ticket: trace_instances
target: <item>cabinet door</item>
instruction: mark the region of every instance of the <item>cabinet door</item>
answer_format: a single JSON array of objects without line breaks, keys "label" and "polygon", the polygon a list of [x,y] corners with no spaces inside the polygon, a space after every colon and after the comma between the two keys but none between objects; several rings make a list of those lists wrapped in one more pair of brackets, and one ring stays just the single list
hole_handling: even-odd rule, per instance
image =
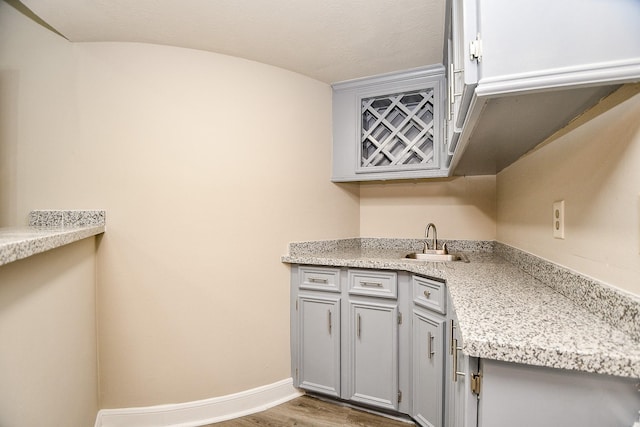
[{"label": "cabinet door", "polygon": [[299,295],[299,306],[299,335],[298,339],[299,347],[298,351],[299,359],[298,363],[299,387],[312,391],[340,398],[340,298],[308,295]]},{"label": "cabinet door", "polygon": [[397,410],[399,397],[398,380],[398,310],[396,304],[386,304],[358,302],[351,302],[350,319],[351,342],[350,361],[350,394],[348,399],[366,404],[393,410]]},{"label": "cabinet door", "polygon": [[[508,0],[478,0],[478,31],[483,41],[483,56],[481,65],[481,79],[494,82],[506,76],[516,76],[523,80],[536,75],[549,78],[556,84],[559,79],[566,83],[565,76],[576,71],[585,77],[596,70],[599,82],[606,81],[607,68],[622,65],[628,69],[638,67],[640,55],[640,28],[638,24],[640,16],[640,3],[636,0],[614,1],[586,0],[542,0],[534,2],[516,2]],[[616,75],[624,73],[621,67]]]},{"label": "cabinet door", "polygon": [[452,22],[452,54],[448,72],[449,82],[449,100],[452,105],[451,125],[456,133],[462,132],[462,128],[479,77],[477,60],[472,58],[470,50],[471,43],[477,35],[476,0],[452,0],[451,18]]},{"label": "cabinet door", "polygon": [[444,391],[443,385],[444,367],[444,340],[445,320],[438,316],[431,315],[419,310],[414,310],[412,322],[413,336],[413,353],[412,357],[413,369],[413,417],[421,426],[438,427],[443,427],[444,401],[443,397]]},{"label": "cabinet door", "polygon": [[457,326],[457,321],[454,317],[452,322],[449,323],[451,338],[450,348],[451,358],[450,371],[448,375],[452,391],[449,397],[451,398],[450,405],[450,419],[448,425],[452,427],[477,427],[478,423],[477,420],[478,400],[476,395],[472,393],[470,383],[470,376],[473,370],[477,371],[478,359],[467,356],[461,350],[461,338]]}]

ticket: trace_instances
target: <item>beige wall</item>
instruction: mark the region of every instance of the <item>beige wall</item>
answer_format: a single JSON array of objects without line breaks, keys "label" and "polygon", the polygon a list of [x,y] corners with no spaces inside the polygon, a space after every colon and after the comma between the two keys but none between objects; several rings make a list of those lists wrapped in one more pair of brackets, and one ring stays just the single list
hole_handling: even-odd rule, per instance
[{"label": "beige wall", "polygon": [[357,186],[331,184],[331,90],[328,85],[284,70],[240,59],[192,50],[141,44],[106,43],[73,44],[51,35],[2,4],[0,64],[4,76],[1,106],[10,105],[1,115],[15,127],[1,134],[3,150],[15,152],[16,161],[9,169],[10,180],[1,184],[5,199],[13,202],[1,212],[4,224],[19,222],[34,208],[99,208],[107,210],[107,231],[98,250],[98,331],[101,407],[108,408],[180,402],[224,395],[279,381],[290,376],[289,339],[289,268],[278,261],[290,241],[358,236],[359,211]]},{"label": "beige wall", "polygon": [[420,238],[424,236],[425,228],[430,221],[436,224],[439,238],[448,239],[465,239],[494,240],[496,236],[496,183],[495,176],[479,176],[475,177],[455,177],[447,179],[376,183],[363,183],[360,188],[360,236],[368,237]]},{"label": "beige wall", "polygon": [[95,244],[93,238],[0,267],[0,379],[0,425],[8,427],[45,425],[56,426],[83,427],[93,425],[98,408],[98,391],[95,316]]},{"label": "beige wall", "polygon": [[[640,100],[637,96],[594,118],[494,177],[460,177],[440,180],[352,185],[330,183],[331,87],[291,72],[245,60],[198,51],[141,44],[105,43],[72,44],[38,27],[0,1],[0,225],[23,223],[29,210],[36,208],[106,208],[108,227],[97,256],[98,340],[100,406],[106,408],[181,402],[230,394],[289,377],[288,267],[278,262],[289,241],[351,237],[422,237],[427,222],[436,222],[441,239],[498,239],[639,294],[638,286],[640,147],[638,132]],[[567,202],[567,240],[552,240],[550,224],[551,203],[561,197]],[[27,323],[10,330],[19,347],[34,345]],[[42,309],[37,303],[27,303],[26,312]],[[60,253],[70,262],[79,260],[66,250]],[[69,351],[67,342],[61,344],[55,351]],[[96,380],[88,372],[85,381]]]},{"label": "beige wall", "polygon": [[[99,256],[101,390],[105,407],[131,406],[191,400],[223,395],[274,382],[290,376],[288,267],[278,262],[289,241],[352,236],[358,231],[358,195],[330,183],[330,87],[286,71],[243,60],[201,52],[146,45],[92,44],[76,46],[78,54],[79,128],[78,149],[81,173],[90,177],[108,213],[108,232]],[[76,196],[69,193],[67,203],[72,203]]]},{"label": "beige wall", "polygon": [[[629,85],[622,89],[561,133],[558,137],[501,172],[497,177],[498,225],[498,240],[571,268],[640,296],[640,105],[640,85]],[[552,203],[558,200],[565,200],[565,240],[552,238]]]},{"label": "beige wall", "polygon": [[70,138],[74,124],[72,118],[74,110],[72,102],[75,97],[73,59],[71,46],[58,36],[40,28],[26,19],[5,2],[0,1],[0,227],[26,223],[26,214],[35,207],[25,205],[23,196],[42,183],[37,180],[20,179],[19,175],[37,174],[38,163],[34,163],[29,157],[34,147],[39,151],[38,160],[42,161]]}]

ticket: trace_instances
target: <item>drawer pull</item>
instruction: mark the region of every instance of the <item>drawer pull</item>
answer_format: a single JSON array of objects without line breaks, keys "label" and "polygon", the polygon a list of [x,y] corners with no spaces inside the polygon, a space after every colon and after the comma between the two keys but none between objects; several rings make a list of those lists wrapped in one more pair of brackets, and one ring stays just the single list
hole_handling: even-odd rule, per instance
[{"label": "drawer pull", "polygon": [[311,277],[313,278],[309,278],[309,282],[314,283],[328,284],[328,279],[320,278],[315,278]]},{"label": "drawer pull", "polygon": [[433,341],[434,337],[431,332],[428,332],[428,358],[431,359],[432,359],[435,353],[433,350]]},{"label": "drawer pull", "polygon": [[382,283],[378,282],[366,282],[362,281],[364,282],[360,282],[361,286],[368,287],[382,287],[383,285]]},{"label": "drawer pull", "polygon": [[424,292],[424,296],[428,299],[429,299],[431,294],[429,290],[425,290]]}]

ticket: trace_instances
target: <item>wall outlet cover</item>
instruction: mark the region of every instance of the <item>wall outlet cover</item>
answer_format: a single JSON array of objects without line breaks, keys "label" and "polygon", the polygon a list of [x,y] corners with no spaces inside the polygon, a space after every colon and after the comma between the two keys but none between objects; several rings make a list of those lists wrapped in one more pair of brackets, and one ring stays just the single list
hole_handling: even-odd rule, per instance
[{"label": "wall outlet cover", "polygon": [[565,215],[564,210],[564,200],[553,202],[553,237],[559,239],[565,239],[564,230],[564,219]]}]

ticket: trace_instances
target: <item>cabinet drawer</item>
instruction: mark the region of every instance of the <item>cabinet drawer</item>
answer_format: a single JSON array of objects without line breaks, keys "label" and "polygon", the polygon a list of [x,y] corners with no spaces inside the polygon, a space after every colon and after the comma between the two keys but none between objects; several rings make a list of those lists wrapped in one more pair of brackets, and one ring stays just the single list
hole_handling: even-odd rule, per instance
[{"label": "cabinet drawer", "polygon": [[336,268],[318,267],[305,267],[299,267],[299,279],[300,277],[299,288],[301,289],[316,290],[336,292],[340,292],[340,270]]},{"label": "cabinet drawer", "polygon": [[442,314],[446,314],[446,292],[444,283],[431,280],[416,276],[412,276],[413,297],[414,303],[423,307]]},{"label": "cabinet drawer", "polygon": [[397,272],[387,272],[363,270],[348,270],[349,293],[352,294],[397,299]]}]

